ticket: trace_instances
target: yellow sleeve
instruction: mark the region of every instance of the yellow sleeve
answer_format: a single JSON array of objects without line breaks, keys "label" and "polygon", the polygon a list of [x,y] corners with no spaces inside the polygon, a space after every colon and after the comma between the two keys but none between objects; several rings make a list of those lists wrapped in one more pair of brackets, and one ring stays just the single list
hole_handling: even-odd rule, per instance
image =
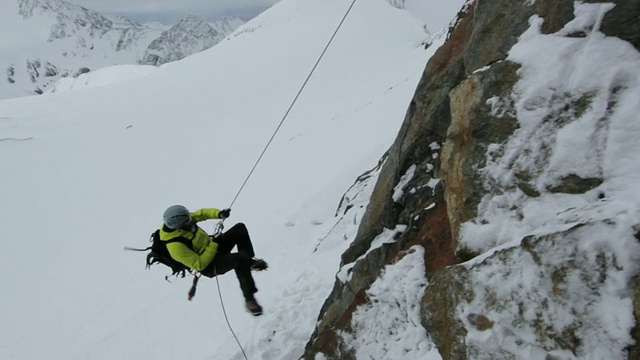
[{"label": "yellow sleeve", "polygon": [[219,219],[219,212],[222,210],[215,208],[203,208],[205,209],[200,209],[190,213],[191,219],[197,223],[198,222],[207,220],[212,219]]},{"label": "yellow sleeve", "polygon": [[217,252],[218,244],[212,241],[207,246],[202,254],[198,254],[190,249],[185,244],[178,242],[174,242],[167,244],[167,248],[172,258],[194,270],[201,271],[210,264]]}]

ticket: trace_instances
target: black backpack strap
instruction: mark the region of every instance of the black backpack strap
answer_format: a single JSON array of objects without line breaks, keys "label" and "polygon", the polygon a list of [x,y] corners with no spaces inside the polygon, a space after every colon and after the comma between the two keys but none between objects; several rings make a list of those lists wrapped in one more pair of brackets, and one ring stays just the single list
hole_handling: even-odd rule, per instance
[{"label": "black backpack strap", "polygon": [[[157,253],[152,250],[153,246],[149,247],[152,251],[147,254],[146,265],[147,270],[152,265],[159,262],[164,264],[172,268],[174,275],[178,272],[182,272],[182,277],[184,277],[184,273],[187,268],[176,260],[172,258],[167,246],[170,243],[179,242],[183,244],[188,247],[192,251],[194,251],[192,241],[188,239],[182,237],[178,237],[164,241],[160,239],[159,234],[159,230],[156,230],[151,236],[150,241],[153,242],[157,236],[158,245],[163,247],[165,255],[159,257]],[[163,258],[168,256],[168,260],[160,260]]]}]

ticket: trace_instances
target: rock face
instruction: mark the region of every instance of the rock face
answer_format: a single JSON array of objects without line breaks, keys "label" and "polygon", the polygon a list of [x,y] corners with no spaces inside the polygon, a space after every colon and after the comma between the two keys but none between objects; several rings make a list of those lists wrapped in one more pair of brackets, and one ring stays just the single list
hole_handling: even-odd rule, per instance
[{"label": "rock face", "polygon": [[196,15],[189,15],[171,28],[165,31],[156,39],[150,43],[140,63],[150,65],[158,66],[163,64],[181,59],[189,55],[208,49],[216,44],[241,24],[229,18],[224,18],[216,22],[215,28]]},{"label": "rock face", "polygon": [[103,36],[112,31],[118,32],[122,41],[121,49],[126,48],[127,37],[137,38],[142,30],[141,26],[123,17],[114,17],[106,16],[82,7],[74,5],[65,1],[47,0],[18,0],[19,14],[25,19],[41,16],[50,17],[55,17],[55,22],[50,30],[48,41],[52,41],[72,37],[76,35],[80,37],[79,44],[84,47],[91,47],[91,38]]},{"label": "rock face", "polygon": [[[354,332],[353,312],[370,301],[366,292],[385,268],[416,244],[423,247],[427,283],[421,303],[421,323],[443,359],[510,359],[526,357],[534,359],[603,358],[638,358],[638,331],[634,327],[640,300],[637,279],[640,257],[638,204],[627,207],[625,198],[612,193],[632,193],[628,184],[623,186],[611,168],[624,165],[617,156],[639,160],[637,154],[611,155],[617,131],[634,128],[637,121],[628,109],[637,106],[639,75],[625,68],[640,65],[639,46],[640,3],[636,0],[575,2],[566,0],[494,0],[467,2],[445,42],[429,60],[398,135],[386,157],[355,240],[342,257],[342,266],[350,268],[350,276],[338,278],[320,313],[317,326],[306,347],[303,359],[355,359],[356,350],[348,335]],[[626,54],[620,67],[585,60],[614,47]],[[375,248],[371,244],[388,231],[394,232],[393,240]],[[547,41],[544,54],[530,50]],[[595,72],[603,76],[597,81],[589,81]],[[609,303],[611,313],[598,308]],[[545,69],[545,62],[559,68]]]}]

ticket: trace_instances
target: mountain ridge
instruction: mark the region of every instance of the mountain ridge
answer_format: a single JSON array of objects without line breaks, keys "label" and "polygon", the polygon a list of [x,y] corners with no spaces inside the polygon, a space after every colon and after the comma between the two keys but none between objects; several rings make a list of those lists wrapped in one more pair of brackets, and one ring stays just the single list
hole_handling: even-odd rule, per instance
[{"label": "mountain ridge", "polygon": [[[213,46],[244,23],[241,19],[225,18],[209,23],[193,15],[179,21],[177,26],[160,26],[156,24],[140,24],[125,17],[103,14],[63,0],[2,0],[6,5],[8,20],[0,25],[3,32],[17,34],[14,38],[0,42],[0,65],[6,76],[0,83],[0,99],[40,94],[48,90],[55,82],[64,77],[73,77],[86,72],[113,65],[150,63],[142,61],[149,52],[161,59],[156,65],[180,59]],[[173,36],[168,38],[162,34],[171,29]],[[202,26],[187,26],[195,22]],[[159,48],[158,43],[164,44]]]},{"label": "mountain ridge", "polygon": [[163,31],[161,35],[149,44],[142,58],[138,62],[144,65],[151,65],[158,66],[170,62],[179,60],[187,56],[207,49],[218,43],[243,23],[239,20],[225,17],[217,21],[213,26],[198,16],[191,14],[182,19],[176,24],[167,30]]}]

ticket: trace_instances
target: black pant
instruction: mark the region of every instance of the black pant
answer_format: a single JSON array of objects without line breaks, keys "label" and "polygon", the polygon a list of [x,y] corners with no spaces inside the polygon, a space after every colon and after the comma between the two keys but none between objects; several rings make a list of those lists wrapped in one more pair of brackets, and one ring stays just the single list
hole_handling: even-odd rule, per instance
[{"label": "black pant", "polygon": [[[244,296],[246,300],[254,300],[253,294],[258,291],[255,285],[251,272],[252,259],[255,255],[248,231],[246,227],[243,223],[238,223],[224,233],[213,239],[218,245],[217,253],[212,261],[201,273],[206,276],[211,277],[224,274],[234,268]],[[230,253],[234,247],[237,247],[238,252]]]}]

